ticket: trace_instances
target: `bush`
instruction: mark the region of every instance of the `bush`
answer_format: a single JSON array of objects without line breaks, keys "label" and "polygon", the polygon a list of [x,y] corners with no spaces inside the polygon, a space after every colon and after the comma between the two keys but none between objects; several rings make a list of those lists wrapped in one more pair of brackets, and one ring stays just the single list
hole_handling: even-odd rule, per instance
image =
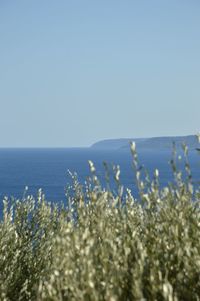
[{"label": "bush", "polygon": [[4,205],[3,218],[0,224],[0,300],[42,300],[90,301],[160,300],[200,300],[200,194],[197,188],[193,189],[186,148],[185,164],[188,177],[183,182],[180,171],[176,170],[175,155],[171,162],[174,173],[175,183],[163,188],[159,188],[159,177],[157,169],[151,182],[148,176],[142,176],[134,144],[131,147],[139,195],[136,201],[129,190],[123,193],[119,178],[120,170],[116,166],[114,175],[118,188],[117,195],[109,190],[102,189],[95,173],[95,168],[90,161],[91,176],[90,180],[84,188],[79,184],[76,175],[72,175],[73,184],[67,198],[67,206],[48,203],[40,190],[36,199],[30,195],[19,201],[4,199]]}]

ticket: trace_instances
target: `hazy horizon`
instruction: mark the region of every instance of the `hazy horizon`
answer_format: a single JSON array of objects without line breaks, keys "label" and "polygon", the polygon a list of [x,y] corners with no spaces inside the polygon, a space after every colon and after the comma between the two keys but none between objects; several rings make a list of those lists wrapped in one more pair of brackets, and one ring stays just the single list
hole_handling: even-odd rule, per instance
[{"label": "hazy horizon", "polygon": [[173,136],[175,135],[158,136],[140,137],[124,137],[112,138],[101,139],[93,142],[92,144],[84,146],[61,146],[39,146],[0,146],[0,149],[30,149],[41,149],[60,148],[89,148],[93,146],[95,144],[99,142],[107,141],[122,140],[128,140],[132,141],[140,139],[142,140],[154,138],[174,138],[185,137],[196,136],[199,134],[197,133],[198,134],[186,135],[179,135]]},{"label": "hazy horizon", "polygon": [[200,2],[196,1],[177,0],[161,1],[156,0],[148,1],[105,1],[95,2],[90,0],[65,1],[37,0],[30,2],[23,0],[16,2],[0,1],[0,35],[1,39],[0,56],[0,80],[1,84],[0,95],[0,147],[87,147],[100,140],[132,137],[139,138],[194,135],[199,132],[200,90],[200,62],[199,58],[200,48]]}]

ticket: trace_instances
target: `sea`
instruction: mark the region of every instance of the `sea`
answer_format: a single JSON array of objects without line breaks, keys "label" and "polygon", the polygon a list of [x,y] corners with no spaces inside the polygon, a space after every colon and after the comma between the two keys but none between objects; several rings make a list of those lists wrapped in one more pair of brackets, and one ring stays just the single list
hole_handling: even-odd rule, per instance
[{"label": "sea", "polygon": [[[37,196],[38,190],[41,188],[48,201],[57,202],[67,202],[66,193],[66,188],[71,181],[71,178],[68,171],[72,173],[76,172],[80,183],[83,185],[90,175],[88,160],[92,161],[96,169],[96,173],[101,182],[103,187],[106,187],[105,170],[103,162],[107,162],[110,172],[111,190],[116,191],[117,187],[113,178],[112,165],[119,165],[121,170],[120,177],[121,184],[125,189],[130,188],[133,194],[137,195],[137,190],[135,180],[135,173],[132,164],[132,157],[130,151],[126,150],[97,149],[93,148],[17,148],[0,148],[0,197],[1,203],[5,196],[20,199],[26,194]],[[173,181],[173,173],[170,164],[170,160],[172,157],[172,151],[142,151],[138,153],[139,167],[144,168],[148,171],[152,179],[155,168],[159,170],[160,184],[162,187]],[[191,167],[194,185],[197,186],[200,179],[200,156],[196,150],[192,150],[189,154],[189,160]],[[177,154],[177,162],[179,168],[184,172],[184,160],[179,160],[178,155],[183,156],[181,152]]]}]

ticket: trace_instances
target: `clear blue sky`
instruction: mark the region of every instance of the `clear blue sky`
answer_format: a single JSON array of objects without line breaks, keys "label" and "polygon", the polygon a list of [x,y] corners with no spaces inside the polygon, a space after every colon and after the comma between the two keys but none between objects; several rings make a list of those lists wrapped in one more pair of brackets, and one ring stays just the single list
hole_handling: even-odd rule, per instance
[{"label": "clear blue sky", "polygon": [[12,1],[0,0],[0,146],[27,147],[87,146],[98,140],[109,138],[196,134],[200,127],[200,0],[194,0],[120,0],[57,0]]}]

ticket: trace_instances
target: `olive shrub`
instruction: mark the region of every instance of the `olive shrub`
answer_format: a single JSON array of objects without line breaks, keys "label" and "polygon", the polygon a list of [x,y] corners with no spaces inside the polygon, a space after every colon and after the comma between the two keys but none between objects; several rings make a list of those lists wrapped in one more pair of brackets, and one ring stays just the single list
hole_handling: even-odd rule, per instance
[{"label": "olive shrub", "polygon": [[52,204],[47,201],[40,189],[36,198],[32,196],[26,196],[21,200],[4,198],[3,217],[0,224],[0,300],[40,300],[93,301],[164,300],[168,301],[183,300],[200,300],[200,194],[197,187],[193,188],[186,147],[184,148],[186,156],[185,161],[186,172],[188,176],[183,180],[180,171],[176,169],[175,156],[171,158],[171,163],[174,174],[174,183],[163,188],[159,188],[159,173],[156,169],[151,180],[147,173],[142,178],[142,172],[139,165],[135,145],[131,143],[131,149],[136,177],[135,181],[139,192],[136,200],[129,189],[122,192],[120,181],[120,171],[119,167],[114,168],[114,176],[118,189],[118,194],[114,193],[109,189],[102,188],[98,180],[93,162],[89,162],[91,171],[90,180],[83,186],[79,183],[76,174],[72,175],[73,184],[67,196],[67,205]]}]

